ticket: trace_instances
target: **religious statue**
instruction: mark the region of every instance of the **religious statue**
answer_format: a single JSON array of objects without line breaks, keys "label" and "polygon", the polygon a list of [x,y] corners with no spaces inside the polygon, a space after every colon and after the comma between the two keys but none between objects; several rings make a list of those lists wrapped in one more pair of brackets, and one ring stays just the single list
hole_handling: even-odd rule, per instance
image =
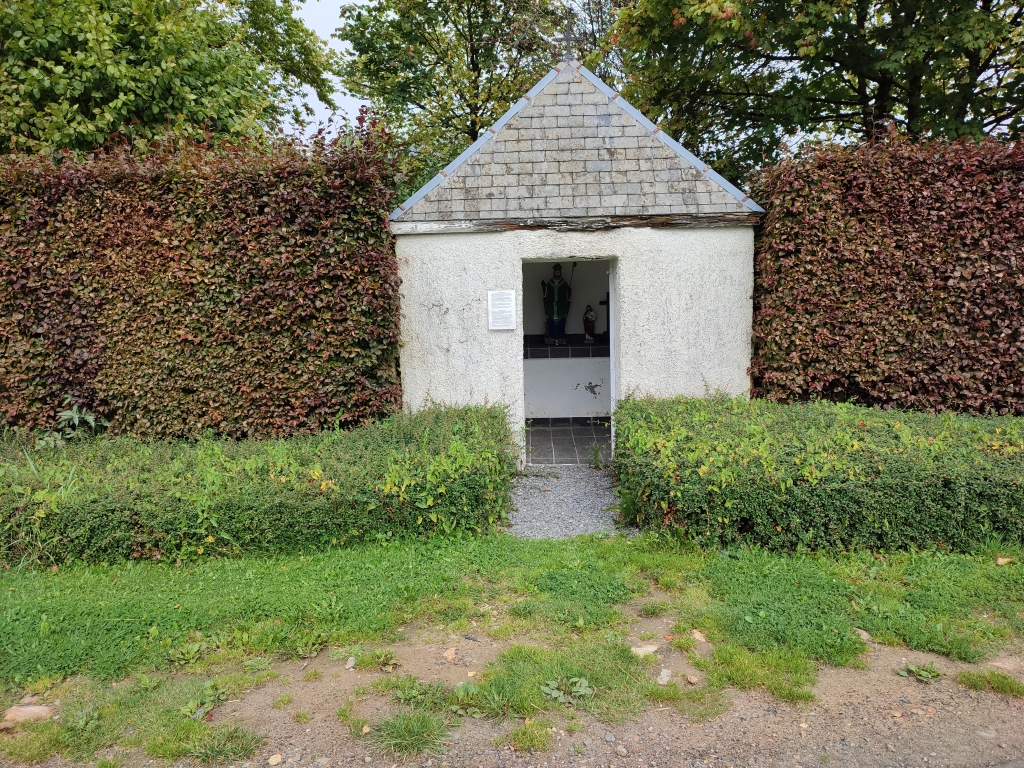
[{"label": "religious statue", "polygon": [[583,323],[585,338],[583,343],[591,344],[595,343],[595,335],[596,314],[591,305],[588,304],[583,315]]},{"label": "religious statue", "polygon": [[544,302],[546,325],[545,344],[566,345],[565,326],[571,300],[571,286],[562,279],[562,269],[560,264],[556,263],[553,267],[553,278],[549,281],[541,281],[542,294]]}]

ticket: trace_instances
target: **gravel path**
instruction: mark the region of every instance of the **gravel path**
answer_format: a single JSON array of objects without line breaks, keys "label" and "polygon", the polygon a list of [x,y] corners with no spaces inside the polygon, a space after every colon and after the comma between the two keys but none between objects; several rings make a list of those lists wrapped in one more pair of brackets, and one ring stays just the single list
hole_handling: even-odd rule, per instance
[{"label": "gravel path", "polygon": [[517,478],[513,492],[513,509],[510,532],[518,537],[530,539],[567,538],[587,533],[614,532],[615,512],[608,508],[618,503],[618,497],[614,494],[612,478],[608,471],[599,471],[585,465],[561,465],[556,467],[528,466],[525,475]]}]

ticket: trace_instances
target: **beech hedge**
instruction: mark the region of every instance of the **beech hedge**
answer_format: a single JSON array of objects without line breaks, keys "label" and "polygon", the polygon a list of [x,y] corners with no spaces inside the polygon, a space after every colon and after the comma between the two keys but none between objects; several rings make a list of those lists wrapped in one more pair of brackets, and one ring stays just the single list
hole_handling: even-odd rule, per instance
[{"label": "beech hedge", "polygon": [[132,436],[71,440],[61,448],[36,444],[34,435],[17,429],[0,432],[0,567],[23,561],[60,564],[75,560],[94,562],[134,559],[181,560],[251,553],[307,552],[364,540],[388,539],[405,535],[446,535],[490,530],[508,514],[518,452],[503,408],[432,408],[412,415],[400,414],[351,430],[325,430],[317,434],[275,439],[234,440],[208,437],[197,440],[143,441]]},{"label": "beech hedge", "polygon": [[755,545],[777,550],[866,548],[891,550],[913,547],[968,551],[991,536],[1019,542],[1024,534],[1024,419],[886,410],[825,401],[790,404],[716,396],[710,399],[628,400],[617,408],[615,471],[620,482],[622,517],[645,527],[668,528],[704,546]]},{"label": "beech hedge", "polygon": [[196,437],[208,430],[235,438],[282,435],[355,424],[393,412],[401,397],[398,369],[399,314],[397,266],[387,220],[393,187],[393,159],[388,135],[366,120],[336,141],[305,145],[283,139],[250,146],[192,146],[154,149],[143,154],[122,150],[85,157],[10,156],[0,159],[0,427],[48,428],[68,396],[83,408],[110,420],[110,431],[148,438]]},{"label": "beech hedge", "polygon": [[997,140],[917,143],[895,136],[859,146],[814,148],[763,171],[754,183],[752,194],[767,205],[755,256],[753,395],[786,402],[816,398],[911,409],[1024,414],[1024,143],[1004,143]]}]

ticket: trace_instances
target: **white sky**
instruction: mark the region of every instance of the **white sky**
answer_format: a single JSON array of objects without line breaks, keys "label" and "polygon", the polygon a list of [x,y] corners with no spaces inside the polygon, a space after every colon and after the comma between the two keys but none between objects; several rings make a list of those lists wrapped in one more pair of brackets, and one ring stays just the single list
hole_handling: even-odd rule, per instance
[{"label": "white sky", "polygon": [[[298,7],[296,15],[303,19],[309,27],[315,31],[336,50],[342,50],[342,44],[331,36],[340,23],[339,14],[343,0],[306,0],[306,2]],[[340,88],[334,97],[340,111],[355,119],[359,108],[365,102],[343,93]],[[312,122],[326,121],[330,114],[329,110],[320,102],[313,93],[309,93],[309,103],[317,112]]]}]

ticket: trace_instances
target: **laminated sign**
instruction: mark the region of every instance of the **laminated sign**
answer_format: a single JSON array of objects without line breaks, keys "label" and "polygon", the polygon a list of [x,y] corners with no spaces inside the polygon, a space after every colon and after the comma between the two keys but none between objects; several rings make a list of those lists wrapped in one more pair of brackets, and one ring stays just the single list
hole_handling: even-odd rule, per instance
[{"label": "laminated sign", "polygon": [[496,291],[488,291],[488,306],[489,330],[516,330],[516,313],[515,290],[498,290]]}]

